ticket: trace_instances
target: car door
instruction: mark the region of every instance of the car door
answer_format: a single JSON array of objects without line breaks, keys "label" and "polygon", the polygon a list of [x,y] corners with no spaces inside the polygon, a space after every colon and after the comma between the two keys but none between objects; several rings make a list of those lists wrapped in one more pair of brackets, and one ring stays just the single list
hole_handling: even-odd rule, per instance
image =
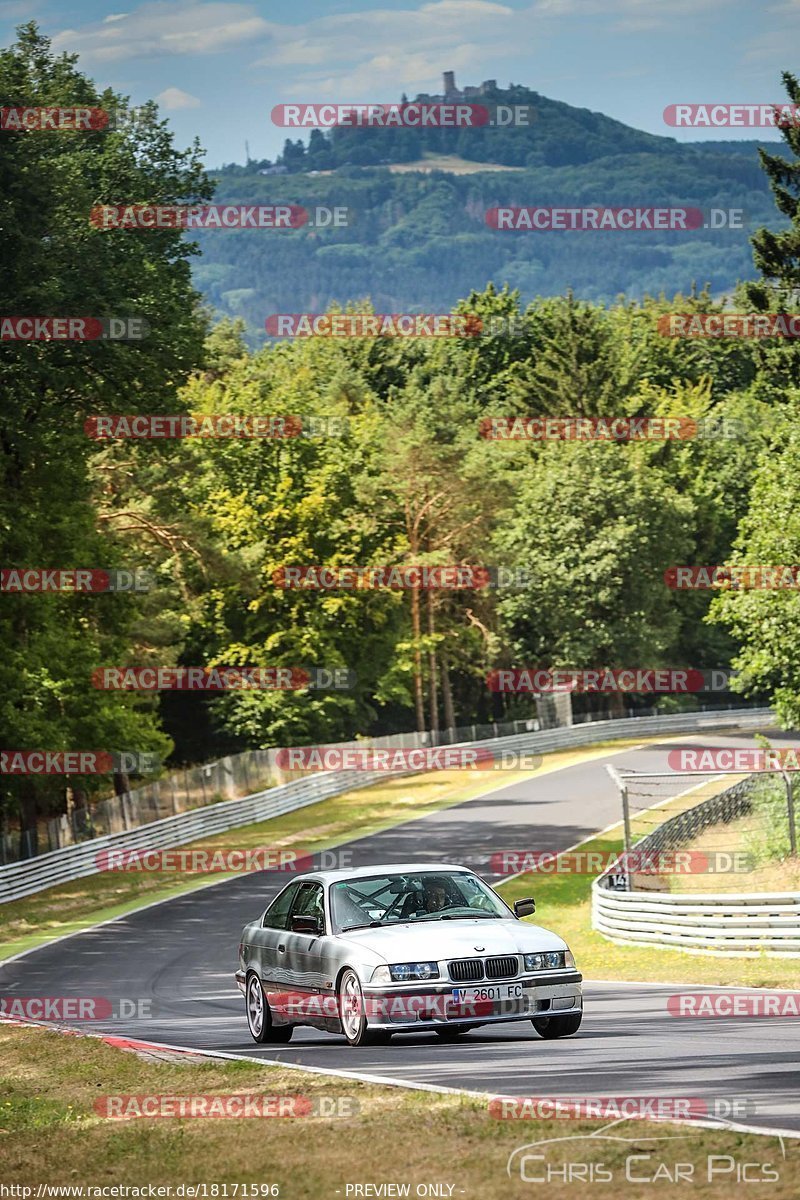
[{"label": "car door", "polygon": [[[322,884],[310,881],[302,884],[294,899],[290,913],[289,926],[284,942],[285,948],[285,968],[290,987],[295,996],[298,1009],[308,1023],[317,1025],[335,1013],[335,1002],[331,988],[326,986],[322,957],[327,934],[324,909],[324,893]],[[291,924],[295,917],[313,918],[319,922],[321,933],[292,931]],[[328,1004],[332,1006],[331,1011],[327,1011]]]},{"label": "car door", "polygon": [[254,966],[261,978],[269,1001],[269,993],[285,990],[287,982],[285,976],[285,940],[292,904],[301,886],[299,880],[293,880],[273,900],[263,915],[260,928],[255,933],[251,953],[250,965]]}]

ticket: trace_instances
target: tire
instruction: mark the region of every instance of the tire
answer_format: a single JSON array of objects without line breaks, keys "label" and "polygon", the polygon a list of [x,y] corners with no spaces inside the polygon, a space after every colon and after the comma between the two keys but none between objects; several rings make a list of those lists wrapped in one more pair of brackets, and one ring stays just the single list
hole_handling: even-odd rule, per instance
[{"label": "tire", "polygon": [[288,1043],[291,1039],[294,1027],[290,1025],[273,1025],[270,1010],[264,994],[260,979],[253,971],[246,976],[246,989],[245,993],[246,1013],[249,1031],[254,1041],[260,1044],[273,1043]]},{"label": "tire", "polygon": [[551,1016],[532,1019],[532,1024],[541,1037],[548,1040],[572,1035],[577,1032],[581,1024],[583,1011],[562,1016]]},{"label": "tire", "polygon": [[343,1033],[349,1045],[355,1046],[381,1044],[389,1041],[391,1035],[388,1031],[370,1030],[367,1019],[364,1000],[360,982],[355,972],[350,968],[346,968],[340,977],[337,996],[339,1015]]}]

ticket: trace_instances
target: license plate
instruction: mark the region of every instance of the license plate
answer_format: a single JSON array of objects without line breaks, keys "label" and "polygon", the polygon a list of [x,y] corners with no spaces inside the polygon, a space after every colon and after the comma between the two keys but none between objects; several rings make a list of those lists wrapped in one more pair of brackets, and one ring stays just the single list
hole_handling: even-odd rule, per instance
[{"label": "license plate", "polygon": [[457,988],[452,990],[452,1000],[458,1004],[474,1004],[480,1002],[489,1002],[513,999],[520,999],[524,996],[522,983],[513,983]]}]

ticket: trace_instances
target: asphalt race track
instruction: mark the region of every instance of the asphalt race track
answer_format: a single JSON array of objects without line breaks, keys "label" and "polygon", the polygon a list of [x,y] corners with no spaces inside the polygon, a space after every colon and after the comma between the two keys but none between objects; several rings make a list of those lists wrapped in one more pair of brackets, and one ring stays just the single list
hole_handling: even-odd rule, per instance
[{"label": "asphalt race track", "polygon": [[[676,1096],[749,1103],[752,1112],[744,1119],[736,1108],[740,1124],[800,1132],[800,1096],[796,1077],[800,1060],[800,1022],[788,1018],[675,1018],[667,1013],[667,997],[682,989],[671,985],[585,983],[585,1020],[577,1037],[550,1042],[539,1039],[528,1022],[475,1030],[454,1046],[427,1034],[397,1036],[387,1046],[349,1048],[342,1038],[301,1028],[288,1046],[256,1046],[248,1035],[242,999],[233,979],[239,933],[286,881],[286,875],[272,872],[237,877],[44,947],[0,967],[0,993],[4,996],[99,996],[150,1001],[151,1019],[111,1019],[90,1024],[92,1029],[175,1046],[201,1048],[319,1068],[358,1072],[386,1079],[516,1095],[549,1096]],[[509,849],[563,850],[620,818],[619,799],[604,763],[647,772],[665,768],[667,750],[680,745],[752,745],[749,737],[715,733],[609,754],[600,759],[500,789],[475,800],[349,844],[355,863],[461,859]],[[658,782],[659,795],[676,794],[697,781],[676,776]]]}]

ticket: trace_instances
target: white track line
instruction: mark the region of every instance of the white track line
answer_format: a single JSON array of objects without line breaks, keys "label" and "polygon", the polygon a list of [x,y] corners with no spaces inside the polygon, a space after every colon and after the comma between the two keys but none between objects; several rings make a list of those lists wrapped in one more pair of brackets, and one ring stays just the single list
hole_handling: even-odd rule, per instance
[{"label": "white track line", "polygon": [[[169,1051],[223,1060],[242,1061],[257,1065],[278,1067],[286,1070],[352,1080],[365,1083],[440,1094],[463,1096],[472,1099],[517,1099],[513,1094],[481,1091],[397,1079],[392,1077],[342,1069],[314,1067],[277,1060],[258,1058],[242,1054],[186,1047],[131,1038],[121,1038],[117,1040],[134,1043],[143,1049]],[[684,1118],[672,1118],[662,1123],[716,1130],[800,1140],[800,1131],[760,1127],[731,1122]],[[49,1025],[45,1022],[22,1021],[17,1019],[8,1021],[0,1017],[0,1023],[43,1027],[59,1032],[76,1033],[104,1040],[115,1036],[96,1033],[87,1033],[70,1027]],[[653,1124],[660,1123],[653,1118]]]}]

